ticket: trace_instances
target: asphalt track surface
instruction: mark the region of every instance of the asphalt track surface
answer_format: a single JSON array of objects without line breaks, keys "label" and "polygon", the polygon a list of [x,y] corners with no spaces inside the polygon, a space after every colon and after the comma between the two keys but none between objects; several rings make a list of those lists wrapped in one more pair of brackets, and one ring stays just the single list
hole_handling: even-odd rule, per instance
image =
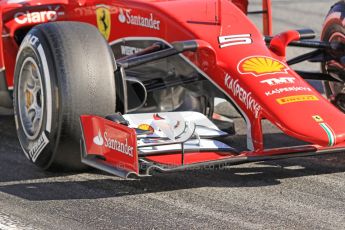
[{"label": "asphalt track surface", "polygon": [[[231,167],[221,170],[200,170],[162,175],[140,180],[124,180],[108,175],[96,170],[85,173],[64,174],[43,172],[28,162],[22,153],[16,137],[13,117],[9,115],[0,117],[0,229],[177,229],[318,229],[345,229],[345,155],[333,155],[248,164]],[[331,1],[311,0],[300,1],[274,1],[275,32],[293,28],[311,27],[319,32],[323,18],[327,11]],[[269,128],[271,133],[268,138],[270,143],[282,143],[281,135]],[[243,133],[243,123],[237,122],[238,133]],[[307,65],[302,68],[319,68]]]}]

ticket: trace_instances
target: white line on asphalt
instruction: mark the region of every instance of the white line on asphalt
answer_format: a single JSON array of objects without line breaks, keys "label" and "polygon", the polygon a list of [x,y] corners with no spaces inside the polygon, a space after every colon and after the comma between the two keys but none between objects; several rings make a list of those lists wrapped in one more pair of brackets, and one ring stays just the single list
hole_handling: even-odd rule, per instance
[{"label": "white line on asphalt", "polygon": [[6,214],[0,212],[0,229],[3,230],[31,230],[38,229],[31,226],[28,226],[20,222],[21,221],[14,220],[14,218]]}]

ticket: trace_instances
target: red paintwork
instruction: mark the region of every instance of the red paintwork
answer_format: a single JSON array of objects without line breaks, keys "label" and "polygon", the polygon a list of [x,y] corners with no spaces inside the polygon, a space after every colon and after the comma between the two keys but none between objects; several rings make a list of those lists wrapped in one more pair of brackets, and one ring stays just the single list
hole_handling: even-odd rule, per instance
[{"label": "red paintwork", "polygon": [[267,13],[263,14],[263,31],[264,35],[271,36],[272,36],[273,32],[272,17],[272,9],[271,0],[264,0],[262,1],[263,7],[263,11]]},{"label": "red paintwork", "polygon": [[246,14],[248,10],[248,0],[232,0],[233,3]]},{"label": "red paintwork", "polygon": [[270,49],[276,54],[282,58],[285,58],[286,56],[286,50],[287,46],[290,42],[299,40],[300,38],[300,34],[296,31],[288,31],[277,35],[271,40],[270,45]]},{"label": "red paintwork", "polygon": [[[4,50],[3,59],[0,55],[0,67],[6,67],[7,79],[10,87],[13,81],[13,70],[18,46],[14,41],[15,32],[19,29],[26,27],[31,27],[39,23],[28,23],[20,24],[14,20],[14,15],[20,12],[32,12],[45,11],[59,7],[58,12],[64,12],[56,20],[64,20],[81,21],[96,25],[96,5],[103,4],[110,8],[111,16],[111,32],[109,42],[128,37],[156,37],[169,42],[194,39],[198,41],[200,47],[196,54],[185,55],[237,104],[245,117],[249,127],[248,146],[257,154],[264,154],[261,120],[267,119],[280,128],[287,134],[298,139],[320,146],[341,145],[345,142],[345,134],[344,115],[325,99],[295,72],[286,65],[283,49],[287,42],[296,37],[278,38],[274,39],[271,45],[272,51],[267,47],[260,32],[250,20],[233,4],[227,0],[102,0],[29,0],[24,4],[11,4],[6,1],[1,1],[0,6],[3,24],[1,25],[2,34],[9,34],[1,39]],[[152,17],[159,22],[159,29],[154,29],[121,23],[119,19],[121,10],[145,17]],[[219,37],[244,34],[250,34],[251,44],[236,45],[220,48]],[[262,56],[270,65],[273,58],[280,67],[272,71],[261,71],[245,70],[250,62],[260,61]],[[271,34],[271,10],[270,1],[264,1],[263,8],[267,10],[265,32]],[[266,82],[281,78],[289,78],[294,80],[277,85],[271,85]],[[329,128],[330,137],[323,127]],[[321,119],[316,120],[312,117],[318,115]],[[42,23],[48,22],[43,16]],[[259,63],[256,70],[263,66]],[[272,92],[276,92],[269,96],[265,95]],[[250,56],[254,59],[247,60]],[[333,132],[334,140],[331,138]]]},{"label": "red paintwork", "polygon": [[228,153],[212,152],[197,152],[193,153],[186,153],[184,157],[184,161],[182,164],[182,156],[180,153],[176,154],[161,155],[146,157],[147,158],[145,159],[162,164],[166,164],[172,166],[178,166],[194,164],[198,163],[211,161],[222,160],[232,158],[233,158],[237,155],[229,155]]}]

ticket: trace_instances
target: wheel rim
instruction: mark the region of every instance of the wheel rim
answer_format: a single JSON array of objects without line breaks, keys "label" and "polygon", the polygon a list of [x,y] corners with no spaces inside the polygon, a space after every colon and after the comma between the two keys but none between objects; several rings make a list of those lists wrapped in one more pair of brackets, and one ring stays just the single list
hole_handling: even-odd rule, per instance
[{"label": "wheel rim", "polygon": [[[343,44],[345,44],[345,35],[343,33],[339,32],[336,32],[332,34],[329,39],[329,42],[339,42]],[[338,62],[334,60],[332,61],[328,61],[327,64],[329,66],[333,66],[334,68],[343,69],[345,68],[345,66]],[[340,54],[342,55],[343,54],[336,51],[332,51],[334,52],[333,55],[336,56],[340,56]],[[331,73],[329,74],[333,75],[335,74]],[[337,78],[336,75],[335,77]]]},{"label": "wheel rim", "polygon": [[19,76],[18,89],[18,98],[19,116],[24,132],[28,139],[33,140],[37,138],[40,132],[42,125],[43,116],[44,108],[44,99],[42,83],[40,72],[38,66],[33,58],[29,57],[24,60]]}]

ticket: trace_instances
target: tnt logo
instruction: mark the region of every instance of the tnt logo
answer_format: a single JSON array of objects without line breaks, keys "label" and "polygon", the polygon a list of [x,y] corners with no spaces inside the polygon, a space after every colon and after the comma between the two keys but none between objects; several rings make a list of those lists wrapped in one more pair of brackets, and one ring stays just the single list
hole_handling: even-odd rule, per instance
[{"label": "tnt logo", "polygon": [[296,79],[292,77],[283,77],[279,78],[275,78],[267,79],[260,82],[263,83],[270,85],[271,86],[272,86],[284,84],[291,84],[295,83],[295,81]]}]

